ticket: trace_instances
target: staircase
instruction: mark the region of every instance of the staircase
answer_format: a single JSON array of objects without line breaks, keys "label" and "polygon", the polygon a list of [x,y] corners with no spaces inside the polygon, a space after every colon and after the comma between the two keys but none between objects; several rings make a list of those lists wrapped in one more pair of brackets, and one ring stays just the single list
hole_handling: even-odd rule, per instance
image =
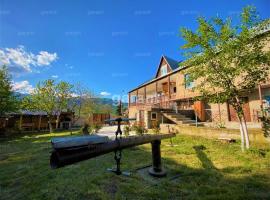
[{"label": "staircase", "polygon": [[196,126],[200,126],[203,124],[198,122],[196,124],[196,120],[192,120],[191,118],[187,117],[184,115],[178,113],[168,112],[163,112],[163,116],[165,116],[165,117],[173,122],[178,125],[194,126],[198,125]]}]

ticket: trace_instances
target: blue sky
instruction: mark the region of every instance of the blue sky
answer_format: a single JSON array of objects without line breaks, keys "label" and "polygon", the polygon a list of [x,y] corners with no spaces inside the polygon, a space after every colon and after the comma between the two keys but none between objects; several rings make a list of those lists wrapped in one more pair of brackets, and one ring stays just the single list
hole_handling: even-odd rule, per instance
[{"label": "blue sky", "polygon": [[141,83],[153,77],[161,55],[166,55],[177,60],[182,60],[180,47],[184,42],[179,36],[179,28],[183,26],[194,30],[197,26],[196,19],[199,15],[209,17],[218,15],[222,17],[237,17],[243,7],[247,5],[255,5],[262,18],[269,18],[270,1],[265,0],[251,1],[247,0],[223,1],[210,0],[206,1],[191,0],[187,1],[172,0],[156,1],[138,0],[134,1],[122,0],[91,0],[87,1],[79,0],[56,0],[52,1],[34,0],[17,1],[13,0],[0,0],[0,62],[8,64],[13,74],[13,78],[16,89],[23,91],[30,91],[37,82],[50,78],[68,81],[72,83],[79,82],[88,87],[97,94],[101,93],[108,97],[118,94],[125,93]]}]

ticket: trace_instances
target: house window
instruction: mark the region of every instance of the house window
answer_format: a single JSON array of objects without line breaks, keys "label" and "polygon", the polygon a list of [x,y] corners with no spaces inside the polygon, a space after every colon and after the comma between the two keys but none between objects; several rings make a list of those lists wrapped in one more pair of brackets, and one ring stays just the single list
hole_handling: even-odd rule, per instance
[{"label": "house window", "polygon": [[173,93],[176,93],[177,91],[176,87],[173,88]]},{"label": "house window", "polygon": [[131,103],[136,103],[137,101],[137,96],[131,96]]},{"label": "house window", "polygon": [[157,113],[155,112],[151,112],[151,120],[157,120]]},{"label": "house window", "polygon": [[167,74],[167,65],[163,65],[160,70],[161,70],[161,76],[163,76]]},{"label": "house window", "polygon": [[190,80],[190,75],[189,74],[185,74],[184,76],[185,84],[185,88],[188,89],[192,89],[194,86],[194,82]]}]

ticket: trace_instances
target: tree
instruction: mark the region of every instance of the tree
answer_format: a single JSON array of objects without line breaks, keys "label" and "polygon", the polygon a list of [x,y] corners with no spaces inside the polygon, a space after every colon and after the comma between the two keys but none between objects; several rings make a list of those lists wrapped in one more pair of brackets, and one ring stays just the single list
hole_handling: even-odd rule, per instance
[{"label": "tree", "polygon": [[122,116],[122,102],[120,99],[116,109],[116,112],[118,116]]},{"label": "tree", "polygon": [[9,74],[6,66],[2,66],[4,67],[0,68],[0,116],[5,116],[7,113],[17,111],[18,109],[19,103],[18,99],[12,90],[11,76]]},{"label": "tree", "polygon": [[65,110],[68,110],[68,105],[72,97],[73,91],[72,91],[74,86],[66,82],[62,81],[55,85],[56,95],[56,102],[57,100],[56,107],[56,111],[57,117],[56,124],[56,128],[59,128],[59,124],[60,118],[61,113]]},{"label": "tree", "polygon": [[187,72],[190,76],[189,81],[196,81],[194,89],[200,92],[201,96],[200,98],[206,101],[216,103],[223,103],[227,102],[233,107],[237,114],[240,125],[241,141],[242,150],[249,147],[249,141],[246,121],[243,110],[243,101],[241,97],[243,92],[250,92],[259,84],[263,82],[268,78],[270,61],[270,53],[264,49],[268,38],[260,35],[257,33],[263,33],[264,28],[269,25],[269,21],[261,21],[258,16],[254,7],[248,6],[243,9],[240,19],[239,25],[233,26],[230,18],[223,20],[219,17],[215,17],[208,20],[203,17],[199,17],[197,21],[199,25],[198,29],[194,32],[186,28],[181,28],[181,34],[186,43],[181,47],[188,51],[184,54],[188,59],[180,65],[187,66]]},{"label": "tree", "polygon": [[72,87],[69,83],[60,81],[62,82],[56,84],[54,80],[50,79],[43,82],[38,83],[32,94],[28,96],[23,99],[23,107],[26,109],[37,111],[42,111],[47,113],[50,132],[54,132],[53,131],[52,123],[55,117],[56,115],[58,120],[61,113],[64,109],[68,110],[68,101],[72,94],[72,90],[71,92]]},{"label": "tree", "polygon": [[73,96],[70,100],[69,103],[69,109],[73,112],[74,112],[75,117],[74,118],[73,123],[75,123],[79,120],[83,118],[84,119],[83,132],[85,134],[89,134],[88,127],[89,129],[88,119],[89,121],[90,114],[94,112],[96,105],[96,104],[93,99],[94,96],[90,90],[84,87],[80,84],[78,84],[74,87],[74,91]]}]

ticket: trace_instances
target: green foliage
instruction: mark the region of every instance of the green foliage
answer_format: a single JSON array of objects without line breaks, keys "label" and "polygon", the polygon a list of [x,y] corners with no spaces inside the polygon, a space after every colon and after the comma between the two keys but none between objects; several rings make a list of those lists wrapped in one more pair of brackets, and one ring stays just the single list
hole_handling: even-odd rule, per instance
[{"label": "green foliage", "polygon": [[28,96],[23,99],[22,107],[25,109],[29,110],[40,111],[46,112],[49,118],[50,131],[52,131],[51,123],[53,116],[57,115],[58,117],[64,110],[68,110],[68,103],[71,98],[72,98],[73,90],[72,92],[73,85],[63,81],[57,83],[53,80],[49,79],[50,80],[46,80],[43,82],[39,82],[31,95]]},{"label": "green foliage", "polygon": [[65,108],[67,111],[68,107],[68,101],[72,96],[72,85],[66,82],[61,81],[57,84],[54,80],[48,79],[50,80],[46,80],[43,82],[39,82],[31,95],[28,96],[23,99],[23,107],[30,110],[34,110],[43,111],[47,113],[49,115],[53,115],[57,112],[62,112]]},{"label": "green foliage", "polygon": [[138,135],[144,135],[142,134],[147,133],[147,129],[145,128],[146,127],[140,124],[134,124],[131,129],[131,130],[136,131],[134,132]]},{"label": "green foliage", "polygon": [[91,127],[93,131],[91,132],[95,133],[98,133],[101,128],[102,128],[102,124],[96,123],[93,124],[89,127]]},{"label": "green foliage", "polygon": [[124,134],[126,137],[129,136],[130,130],[131,132],[131,127],[129,125],[125,125],[123,130]]},{"label": "green foliage", "polygon": [[119,116],[123,115],[122,114],[122,103],[120,100],[119,102],[116,109],[116,114]]},{"label": "green foliage", "polygon": [[152,129],[154,133],[155,134],[159,134],[160,132],[160,124],[157,122],[156,122],[152,124]]},{"label": "green foliage", "polygon": [[89,125],[90,124],[86,124],[82,127],[81,127],[80,131],[81,133],[89,135],[90,134],[95,134],[99,132],[99,131],[102,127],[102,125],[97,123],[96,123]]},{"label": "green foliage", "polygon": [[8,113],[9,112],[13,112],[18,110],[19,108],[19,101],[18,99],[12,90],[11,78],[9,74],[6,66],[1,67],[3,68],[0,67],[0,116],[2,116]]},{"label": "green foliage", "polygon": [[228,101],[236,110],[242,116],[242,109],[240,108],[242,103],[240,98],[242,90],[250,91],[256,86],[267,79],[269,73],[270,59],[270,55],[269,51],[264,51],[265,43],[270,40],[268,36],[264,37],[257,36],[256,34],[262,32],[269,22],[265,21],[260,21],[254,7],[249,6],[244,8],[241,17],[241,21],[239,25],[233,26],[230,19],[223,20],[218,17],[207,20],[201,16],[197,19],[199,26],[195,32],[185,28],[181,29],[182,36],[186,41],[182,48],[189,51],[185,54],[188,59],[181,64],[184,66],[189,66],[186,73],[190,74],[190,81],[197,81],[194,90],[198,91],[202,94],[201,99],[216,103],[223,103]]}]

